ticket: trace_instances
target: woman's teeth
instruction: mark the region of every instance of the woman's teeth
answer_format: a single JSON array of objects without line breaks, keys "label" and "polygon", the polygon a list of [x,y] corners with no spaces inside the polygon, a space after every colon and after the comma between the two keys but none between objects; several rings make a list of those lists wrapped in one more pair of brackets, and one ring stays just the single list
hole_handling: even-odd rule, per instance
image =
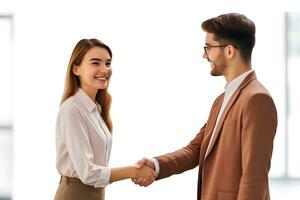
[{"label": "woman's teeth", "polygon": [[106,77],[97,77],[99,78],[95,78],[98,80],[106,80]]}]

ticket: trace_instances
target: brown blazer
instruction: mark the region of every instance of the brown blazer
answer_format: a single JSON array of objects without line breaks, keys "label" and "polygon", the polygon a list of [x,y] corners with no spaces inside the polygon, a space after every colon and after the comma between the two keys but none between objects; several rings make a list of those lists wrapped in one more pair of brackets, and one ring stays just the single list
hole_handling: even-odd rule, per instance
[{"label": "brown blazer", "polygon": [[172,153],[156,157],[159,162],[160,168],[158,180],[199,166],[198,183],[198,200],[266,200],[270,199],[268,180],[268,173],[270,168],[273,146],[273,140],[275,135],[277,124],[277,112],[271,96],[261,83],[257,81],[255,73],[251,72],[245,79],[238,88],[230,99],[218,123],[215,134],[209,149],[207,150],[208,144],[224,97],[224,93],[219,96],[215,101],[213,105],[207,122],[193,140],[185,147]]}]

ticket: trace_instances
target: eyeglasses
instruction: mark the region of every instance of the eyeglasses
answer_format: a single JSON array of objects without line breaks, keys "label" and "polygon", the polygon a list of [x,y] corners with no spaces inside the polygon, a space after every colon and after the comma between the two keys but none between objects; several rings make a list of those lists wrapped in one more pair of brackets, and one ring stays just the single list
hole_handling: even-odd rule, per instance
[{"label": "eyeglasses", "polygon": [[206,55],[208,55],[207,50],[210,48],[214,48],[219,47],[220,48],[225,47],[229,45],[231,45],[235,48],[238,49],[238,47],[234,45],[230,44],[224,44],[222,45],[208,45],[204,46],[204,51]]},{"label": "eyeglasses", "polygon": [[219,48],[228,46],[226,45],[208,45],[203,47],[204,49],[205,54],[207,55],[208,54],[207,50],[210,48],[215,48],[219,47]]}]

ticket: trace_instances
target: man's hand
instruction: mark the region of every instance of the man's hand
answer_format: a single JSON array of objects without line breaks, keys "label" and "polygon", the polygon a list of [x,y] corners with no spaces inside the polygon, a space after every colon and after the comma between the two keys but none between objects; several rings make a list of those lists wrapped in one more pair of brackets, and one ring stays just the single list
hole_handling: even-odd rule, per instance
[{"label": "man's hand", "polygon": [[[150,159],[146,158],[141,159],[143,160],[139,160],[136,164],[138,168],[142,168],[142,167],[146,166],[150,168],[155,171],[155,167],[153,162]],[[146,187],[151,184],[153,183],[156,178],[157,176],[157,172],[155,178],[155,179],[151,180],[146,180],[148,179],[142,178],[132,179],[133,182],[138,185]]]}]

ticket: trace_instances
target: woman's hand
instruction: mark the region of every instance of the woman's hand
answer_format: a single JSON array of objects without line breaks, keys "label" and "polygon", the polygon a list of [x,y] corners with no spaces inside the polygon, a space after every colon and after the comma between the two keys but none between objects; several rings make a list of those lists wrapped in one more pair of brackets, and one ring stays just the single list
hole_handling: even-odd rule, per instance
[{"label": "woman's hand", "polygon": [[136,165],[135,168],[135,172],[132,178],[132,179],[139,180],[143,180],[143,186],[147,187],[149,185],[155,181],[157,177],[157,173],[151,168],[145,165]]}]

